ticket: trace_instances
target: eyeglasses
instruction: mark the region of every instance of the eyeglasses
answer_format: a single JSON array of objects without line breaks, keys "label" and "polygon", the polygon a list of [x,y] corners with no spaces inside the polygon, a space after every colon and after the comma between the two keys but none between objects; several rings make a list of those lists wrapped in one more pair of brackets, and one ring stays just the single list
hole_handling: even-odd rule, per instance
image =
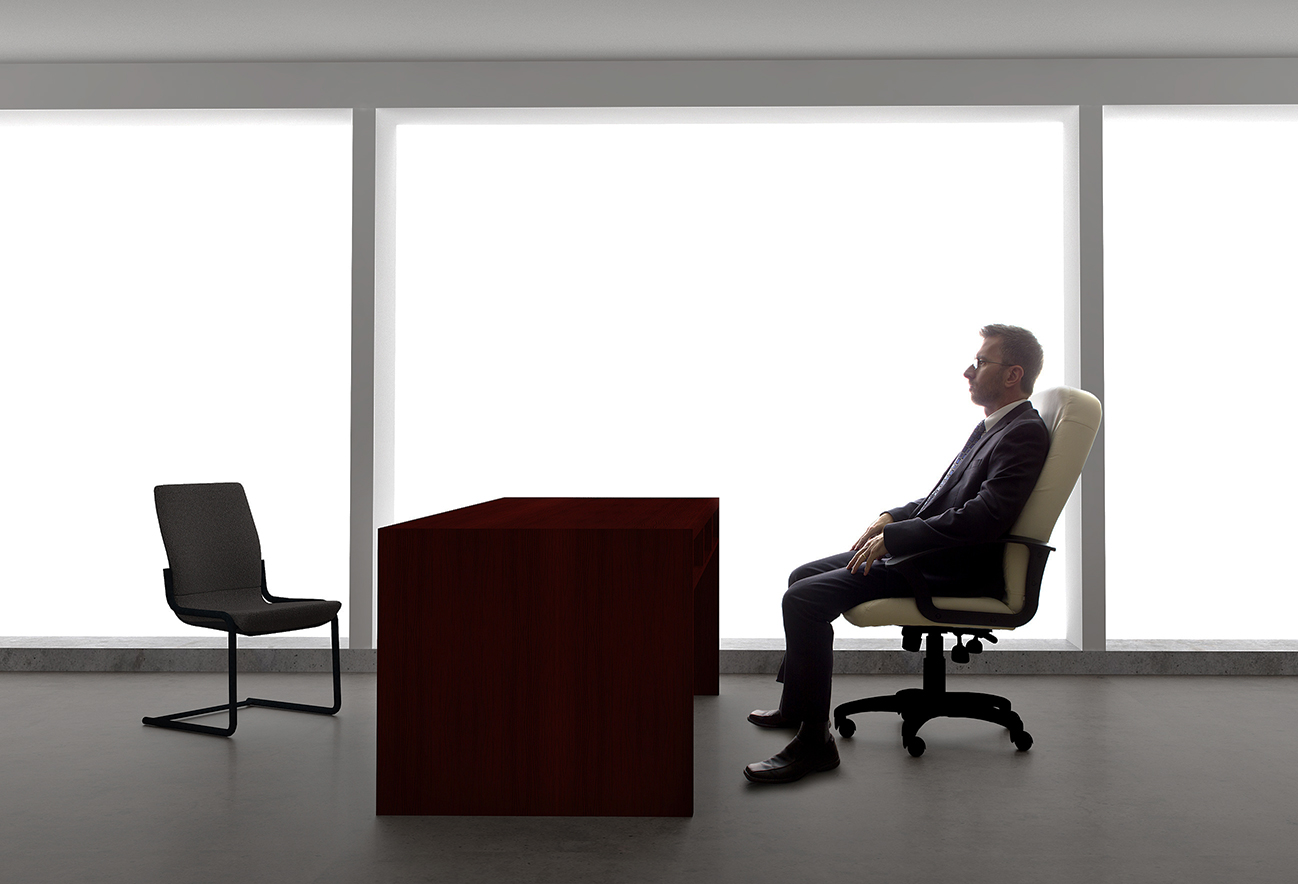
[{"label": "eyeglasses", "polygon": [[1014,364],[994,362],[989,360],[987,360],[980,356],[976,356],[973,362],[975,369],[979,369],[985,365],[991,364],[1002,365],[1014,365]]}]

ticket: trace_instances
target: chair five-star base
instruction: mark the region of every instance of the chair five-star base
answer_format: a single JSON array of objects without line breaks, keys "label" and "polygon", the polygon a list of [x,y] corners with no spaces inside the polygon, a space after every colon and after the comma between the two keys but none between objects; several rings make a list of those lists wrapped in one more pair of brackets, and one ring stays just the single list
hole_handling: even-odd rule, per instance
[{"label": "chair five-star base", "polygon": [[[974,692],[947,692],[945,682],[945,661],[943,634],[949,632],[956,637],[956,645],[952,650],[953,662],[968,662],[968,654],[981,652],[983,639],[994,643],[998,640],[989,630],[943,629],[920,627],[903,627],[903,648],[918,652],[922,638],[926,636],[922,689],[905,689],[893,694],[860,699],[839,705],[833,711],[834,727],[843,738],[851,738],[857,725],[849,716],[860,712],[885,711],[899,713],[903,718],[902,744],[912,756],[919,757],[925,751],[925,743],[917,734],[920,727],[933,718],[950,717],[977,719],[997,724],[1008,729],[1010,738],[1018,750],[1027,751],[1034,741],[1026,731],[1019,715],[1011,710],[1010,700],[997,695]],[[966,635],[971,637],[966,643],[961,639]]]}]

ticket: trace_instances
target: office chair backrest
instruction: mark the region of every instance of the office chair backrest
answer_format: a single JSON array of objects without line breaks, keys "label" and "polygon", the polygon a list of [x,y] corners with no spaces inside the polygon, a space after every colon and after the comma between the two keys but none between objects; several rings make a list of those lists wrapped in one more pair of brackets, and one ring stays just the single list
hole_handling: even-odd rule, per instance
[{"label": "office chair backrest", "polygon": [[157,516],[170,567],[175,596],[180,597],[194,593],[238,589],[260,589],[262,580],[259,539],[243,486],[238,483],[214,483],[210,484],[164,485],[154,488]]},{"label": "office chair backrest", "polygon": [[[1030,398],[1050,431],[1051,445],[1041,474],[1011,533],[1048,543],[1054,527],[1079,477],[1099,428],[1102,412],[1099,400],[1089,392],[1069,387],[1057,387],[1036,393]],[[1013,612],[1021,611],[1025,603],[1028,554],[1026,547],[1011,544],[1006,547],[1004,563],[1008,605]]]}]

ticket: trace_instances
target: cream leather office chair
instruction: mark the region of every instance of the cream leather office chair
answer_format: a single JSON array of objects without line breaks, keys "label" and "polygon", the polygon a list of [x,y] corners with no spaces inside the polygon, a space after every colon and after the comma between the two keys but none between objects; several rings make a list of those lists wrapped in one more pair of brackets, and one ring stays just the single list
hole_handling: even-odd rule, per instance
[{"label": "cream leather office chair", "polygon": [[1051,547],[1046,544],[1085,463],[1101,422],[1101,404],[1092,394],[1064,386],[1036,393],[1030,398],[1051,432],[1051,444],[1041,475],[1010,535],[996,543],[1004,546],[1005,597],[933,597],[917,574],[925,552],[886,560],[910,581],[915,598],[887,598],[870,601],[846,611],[845,618],[856,626],[902,625],[904,649],[918,652],[923,636],[927,636],[922,689],[907,689],[891,695],[856,700],[835,707],[833,717],[835,727],[843,737],[851,737],[857,726],[848,716],[864,711],[893,711],[903,716],[903,745],[914,757],[922,754],[926,746],[916,731],[934,717],[961,717],[985,720],[1007,727],[1015,747],[1025,752],[1034,742],[1008,699],[991,694],[946,691],[943,633],[953,633],[957,642],[951,653],[953,663],[967,663],[970,654],[982,652],[982,640],[997,642],[991,629],[1012,629],[1029,621],[1036,613],[1043,571]]}]

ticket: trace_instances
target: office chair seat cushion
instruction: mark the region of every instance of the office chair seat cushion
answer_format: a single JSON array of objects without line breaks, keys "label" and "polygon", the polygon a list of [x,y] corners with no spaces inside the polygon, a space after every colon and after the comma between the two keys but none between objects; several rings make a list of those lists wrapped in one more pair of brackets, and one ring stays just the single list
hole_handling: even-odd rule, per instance
[{"label": "office chair seat cushion", "polygon": [[[258,588],[191,593],[177,600],[179,607],[224,612],[231,616],[239,634],[252,636],[311,628],[329,623],[339,612],[341,605],[340,601],[319,600],[298,600],[269,603],[262,598]],[[229,625],[222,619],[190,615],[177,612],[177,616],[183,621],[192,625],[227,630]]]},{"label": "office chair seat cushion", "polygon": [[[891,625],[912,626],[928,626],[951,629],[955,624],[936,623],[924,617],[920,612],[913,598],[905,597],[875,599],[850,609],[842,615],[849,622],[859,627]],[[933,603],[943,610],[972,611],[1006,614],[1014,613],[1004,602],[988,597],[933,597]],[[988,628],[970,626],[967,628]]]}]

